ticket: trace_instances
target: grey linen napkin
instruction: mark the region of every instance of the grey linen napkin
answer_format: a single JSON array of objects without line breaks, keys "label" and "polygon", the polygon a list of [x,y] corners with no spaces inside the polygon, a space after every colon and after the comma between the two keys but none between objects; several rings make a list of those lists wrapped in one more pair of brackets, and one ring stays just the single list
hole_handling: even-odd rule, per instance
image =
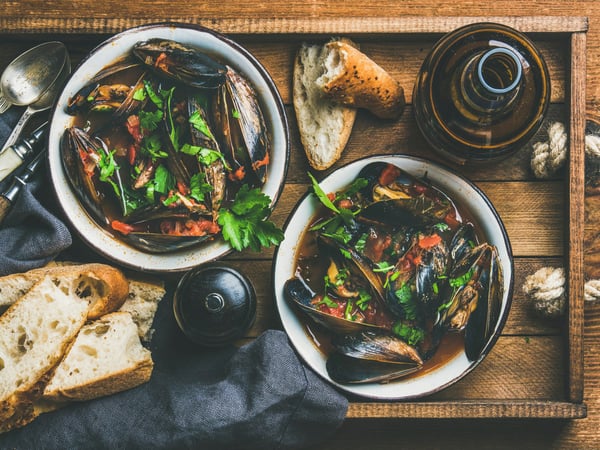
[{"label": "grey linen napkin", "polygon": [[[42,203],[38,197],[44,197],[49,188],[47,179],[44,170],[40,170],[21,192],[0,229],[0,276],[17,272],[21,272],[44,265],[53,259],[62,251],[70,246],[72,242],[68,228]],[[5,141],[22,112],[22,108],[12,108],[0,116],[0,146],[3,146]],[[4,192],[12,180],[10,176],[0,183],[0,192]]]},{"label": "grey linen napkin", "polygon": [[138,388],[92,401],[73,404],[55,412],[44,414],[25,427],[0,436],[0,448],[29,449],[214,449],[284,449],[301,448],[319,443],[333,435],[344,419],[348,400],[301,363],[283,331],[268,330],[251,343],[238,349],[233,347],[218,351],[204,350],[189,343],[177,327],[171,311],[172,301],[166,298],[160,304],[154,324],[156,331],[151,344],[155,365],[151,380]]}]

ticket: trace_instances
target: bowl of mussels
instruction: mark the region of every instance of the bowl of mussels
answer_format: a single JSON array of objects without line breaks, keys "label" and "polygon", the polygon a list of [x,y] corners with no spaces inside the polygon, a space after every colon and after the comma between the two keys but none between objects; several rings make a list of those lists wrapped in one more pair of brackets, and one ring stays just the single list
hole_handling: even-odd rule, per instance
[{"label": "bowl of mussels", "polygon": [[274,295],[282,324],[299,354],[318,374],[344,391],[367,398],[397,400],[416,398],[435,393],[457,382],[474,369],[491,350],[502,330],[510,308],[513,285],[513,262],[510,242],[501,220],[488,198],[474,184],[439,164],[417,157],[401,155],[383,155],[360,159],[336,170],[320,181],[311,176],[312,186],[294,208],[284,228],[285,239],[276,250],[273,268]]},{"label": "bowl of mussels", "polygon": [[50,178],[65,216],[83,241],[100,254],[122,265],[145,271],[182,271],[218,258],[235,249],[251,248],[255,250],[280,242],[283,233],[267,219],[283,188],[289,157],[289,134],[283,102],[269,73],[253,55],[231,39],[207,28],[184,24],[153,24],[127,30],[110,38],[91,51],[71,75],[53,109],[48,140]]}]

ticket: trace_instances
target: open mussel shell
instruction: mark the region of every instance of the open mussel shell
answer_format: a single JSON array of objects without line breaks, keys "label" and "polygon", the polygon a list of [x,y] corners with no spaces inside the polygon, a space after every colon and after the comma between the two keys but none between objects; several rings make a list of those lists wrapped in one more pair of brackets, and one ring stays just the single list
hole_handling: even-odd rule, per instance
[{"label": "open mussel shell", "polygon": [[475,361],[479,359],[484,349],[494,334],[500,316],[501,304],[503,292],[502,288],[503,282],[497,251],[495,247],[489,247],[489,269],[482,273],[480,281],[483,287],[478,300],[478,306],[472,314],[465,328],[465,351],[467,358],[471,361]]},{"label": "open mussel shell", "polygon": [[134,247],[150,253],[165,253],[183,249],[198,245],[198,244],[214,237],[213,235],[193,236],[182,236],[145,232],[132,232],[125,235],[120,235],[121,239]]},{"label": "open mussel shell", "polygon": [[357,333],[334,336],[332,340],[332,344],[336,351],[347,356],[356,358],[390,362],[411,362],[420,365],[424,363],[417,350],[401,339],[387,331],[373,330],[363,330]]},{"label": "open mussel shell", "polygon": [[284,295],[287,301],[295,305],[309,317],[316,324],[336,334],[348,334],[358,332],[364,329],[378,329],[378,326],[365,323],[347,320],[343,318],[327,314],[317,309],[315,305],[311,302],[315,296],[314,292],[302,278],[298,277],[293,277],[286,281],[284,288]]},{"label": "open mussel shell", "polygon": [[326,363],[326,369],[328,374],[333,381],[343,384],[356,384],[380,382],[380,383],[392,381],[415,372],[422,367],[412,362],[398,362],[394,363],[363,359],[358,359],[337,353],[333,353],[328,359]]},{"label": "open mussel shell", "polygon": [[102,194],[97,187],[92,175],[86,172],[80,157],[89,150],[94,151],[103,145],[78,127],[67,128],[61,138],[60,147],[61,159],[66,176],[77,197],[91,216],[100,224],[108,225],[108,219],[102,207]]},{"label": "open mussel shell", "polygon": [[144,41],[140,41],[134,45],[133,54],[149,67],[163,75],[192,87],[199,88],[216,88],[225,82],[226,67],[197,49],[185,46],[180,43],[166,39],[154,38]]},{"label": "open mussel shell", "polygon": [[382,283],[379,277],[373,271],[370,262],[359,254],[354,248],[346,246],[338,241],[327,236],[323,235],[318,235],[318,244],[327,248],[335,254],[339,256],[341,251],[346,255],[350,255],[349,259],[345,258],[367,281],[377,301],[381,305],[385,305],[385,291]]}]

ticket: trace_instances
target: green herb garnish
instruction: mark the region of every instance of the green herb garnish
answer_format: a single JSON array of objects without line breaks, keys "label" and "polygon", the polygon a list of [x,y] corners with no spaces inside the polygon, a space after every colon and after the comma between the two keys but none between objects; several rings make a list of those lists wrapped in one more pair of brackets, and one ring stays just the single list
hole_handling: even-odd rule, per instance
[{"label": "green herb garnish", "polygon": [[248,247],[259,252],[261,248],[279,244],[284,238],[283,232],[272,222],[266,219],[270,212],[271,199],[258,188],[251,189],[246,185],[242,185],[229,209],[222,209],[219,214],[218,221],[222,228],[223,238],[231,244],[233,248],[239,251]]}]

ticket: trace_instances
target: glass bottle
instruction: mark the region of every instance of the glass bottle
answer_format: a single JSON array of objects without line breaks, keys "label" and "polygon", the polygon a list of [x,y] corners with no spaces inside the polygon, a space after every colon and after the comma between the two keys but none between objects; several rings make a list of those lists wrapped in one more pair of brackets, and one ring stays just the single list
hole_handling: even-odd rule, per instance
[{"label": "glass bottle", "polygon": [[532,137],[542,124],[550,99],[550,79],[544,59],[532,42],[523,34],[507,26],[493,23],[477,23],[462,27],[446,35],[435,45],[422,64],[414,89],[413,100],[416,121],[424,137],[433,148],[443,155],[460,164],[494,161],[514,153]]}]

